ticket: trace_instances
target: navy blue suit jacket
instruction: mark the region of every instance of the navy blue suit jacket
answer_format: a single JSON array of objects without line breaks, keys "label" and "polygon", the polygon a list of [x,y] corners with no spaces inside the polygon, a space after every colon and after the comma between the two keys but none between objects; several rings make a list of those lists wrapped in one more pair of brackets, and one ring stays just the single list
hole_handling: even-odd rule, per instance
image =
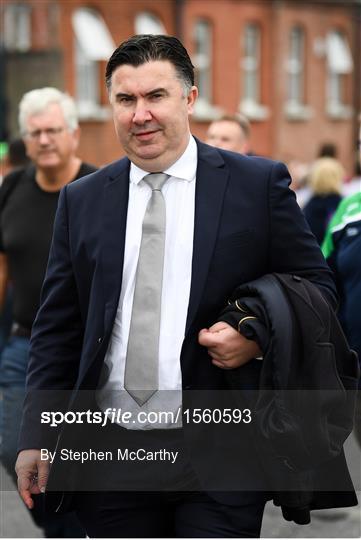
[{"label": "navy blue suit jacket", "polygon": [[[181,361],[183,389],[227,389],[226,373],[212,364],[206,349],[198,344],[198,331],[214,323],[234,289],[241,284],[273,272],[298,274],[313,282],[331,302],[335,303],[335,289],[331,273],[288,185],[291,180],[285,165],[264,158],[248,157],[216,149],[197,141],[198,157],[191,289]],[[129,183],[129,160],[125,158],[62,188],[60,197],[48,267],[42,294],[41,306],[33,328],[24,415],[19,448],[40,448],[44,445],[32,392],[39,389],[72,390],[74,395],[81,389],[93,389],[97,386],[115,317],[121,288]],[[244,377],[240,377],[247,388],[256,383],[251,363],[243,368]]]}]

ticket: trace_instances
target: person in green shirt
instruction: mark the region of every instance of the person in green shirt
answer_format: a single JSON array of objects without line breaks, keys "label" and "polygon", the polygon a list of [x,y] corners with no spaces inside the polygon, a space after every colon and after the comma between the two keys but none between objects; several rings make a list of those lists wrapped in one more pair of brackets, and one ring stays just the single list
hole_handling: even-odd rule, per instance
[{"label": "person in green shirt", "polygon": [[[340,303],[339,318],[351,348],[357,351],[361,365],[361,315],[360,311],[361,299],[361,191],[342,200],[329,224],[322,246],[322,251],[329,264],[336,276],[340,297]],[[361,391],[358,394],[355,423],[355,432],[361,446]],[[361,132],[361,127],[358,144],[360,150]],[[359,389],[361,388],[361,382],[359,382]]]}]

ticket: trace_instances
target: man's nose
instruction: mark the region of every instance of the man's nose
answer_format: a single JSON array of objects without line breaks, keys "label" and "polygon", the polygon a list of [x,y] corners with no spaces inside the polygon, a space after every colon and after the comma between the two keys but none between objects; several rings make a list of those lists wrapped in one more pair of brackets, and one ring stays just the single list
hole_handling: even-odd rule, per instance
[{"label": "man's nose", "polygon": [[50,138],[49,134],[45,131],[47,130],[41,130],[39,134],[39,142],[41,145],[45,145],[49,144]]},{"label": "man's nose", "polygon": [[148,121],[152,119],[152,115],[146,103],[142,101],[141,101],[137,103],[134,113],[133,118],[133,122],[137,124],[143,124]]}]

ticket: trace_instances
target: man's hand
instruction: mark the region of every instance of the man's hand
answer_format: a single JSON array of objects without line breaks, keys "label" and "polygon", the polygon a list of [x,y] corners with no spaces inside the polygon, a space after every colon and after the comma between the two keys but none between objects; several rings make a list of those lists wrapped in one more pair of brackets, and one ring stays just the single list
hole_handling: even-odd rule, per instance
[{"label": "man's hand", "polygon": [[248,340],[227,323],[221,321],[213,325],[208,329],[202,329],[199,333],[198,340],[201,345],[207,347],[209,355],[212,357],[212,363],[216,366],[223,369],[233,369],[243,365],[253,358],[262,356],[262,352],[255,341]]},{"label": "man's hand", "polygon": [[41,451],[37,449],[32,449],[28,450],[24,450],[19,453],[16,463],[15,469],[18,476],[18,491],[26,506],[30,509],[32,509],[34,505],[31,495],[36,494],[44,493],[49,473],[49,461],[45,460],[41,460]]}]

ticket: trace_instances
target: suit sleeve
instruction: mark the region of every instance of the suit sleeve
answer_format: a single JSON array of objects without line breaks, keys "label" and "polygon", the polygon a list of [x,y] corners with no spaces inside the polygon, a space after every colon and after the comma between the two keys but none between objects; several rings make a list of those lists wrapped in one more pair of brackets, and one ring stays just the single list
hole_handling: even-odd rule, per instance
[{"label": "suit sleeve", "polygon": [[[295,275],[308,280],[318,287],[323,296],[334,309],[337,305],[337,293],[333,275],[323,256],[319,246],[306,221],[298,204],[294,193],[289,187],[291,179],[285,164],[277,162],[272,162],[269,169],[267,184],[267,209],[268,213],[267,242],[268,249],[267,264],[262,274],[281,273]],[[233,299],[220,314],[217,320],[226,322],[240,332],[240,323],[245,317],[255,315],[238,309],[242,302],[242,298],[237,297],[237,288],[232,295]],[[238,305],[234,303],[234,297],[239,299]]]},{"label": "suit sleeve", "polygon": [[287,169],[282,163],[274,163],[271,167],[268,186],[269,194],[268,198],[269,218],[269,262],[270,272],[286,273],[293,274],[307,279],[316,285],[334,309],[337,304],[337,293],[333,275],[322,254],[321,250],[304,217],[302,212],[297,203],[294,192],[288,187],[291,179]]},{"label": "suit sleeve", "polygon": [[[84,331],[79,305],[76,285],[73,273],[69,244],[68,220],[65,187],[60,194],[58,208],[55,219],[53,237],[46,275],[41,296],[41,305],[33,326],[30,348],[26,394],[19,446],[19,450],[26,448],[38,448],[51,445],[50,441],[44,441],[44,435],[40,421],[41,412],[63,410],[66,406],[77,378]],[[52,434],[56,435],[54,428]]]}]

